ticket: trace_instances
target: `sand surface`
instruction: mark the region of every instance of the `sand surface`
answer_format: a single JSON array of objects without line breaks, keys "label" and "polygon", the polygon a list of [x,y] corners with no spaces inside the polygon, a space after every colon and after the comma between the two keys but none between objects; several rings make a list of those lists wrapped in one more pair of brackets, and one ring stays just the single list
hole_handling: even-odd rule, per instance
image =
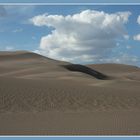
[{"label": "sand surface", "polygon": [[30,52],[20,51],[22,52],[0,52],[0,134],[3,135],[52,135],[140,135],[140,68],[133,66],[117,64],[100,64],[84,66],[80,65],[75,65],[65,62],[53,60]]}]

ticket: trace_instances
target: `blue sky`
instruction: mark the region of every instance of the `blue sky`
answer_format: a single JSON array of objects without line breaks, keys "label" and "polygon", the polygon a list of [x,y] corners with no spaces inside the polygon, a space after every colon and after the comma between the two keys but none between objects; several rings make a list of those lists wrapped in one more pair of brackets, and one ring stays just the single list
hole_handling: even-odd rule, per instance
[{"label": "blue sky", "polygon": [[[140,41],[138,37],[136,38],[140,33],[140,25],[137,20],[140,13],[140,6],[138,5],[101,5],[83,5],[67,5],[53,6],[49,5],[37,6],[32,5],[30,6],[25,5],[19,6],[6,6],[0,5],[0,51],[11,50],[25,50],[34,51],[43,55],[56,59],[73,62],[74,63],[118,63],[131,64],[135,65],[140,66]],[[84,20],[84,25],[82,19],[75,20],[72,16],[77,14],[86,16],[83,14],[86,13],[89,19],[93,16],[96,15],[96,16],[90,24],[86,26]],[[108,18],[112,19],[112,13],[114,18],[110,24],[111,28],[108,24],[104,29],[100,29],[102,25],[96,25],[94,21],[104,18],[104,23]],[[43,25],[36,20],[38,17],[43,23],[42,19],[50,22]],[[61,16],[63,17],[62,21],[58,24],[56,16]],[[70,38],[73,38],[72,34],[76,34],[77,38],[76,39],[70,43]],[[86,39],[89,35],[92,44],[89,44]],[[55,23],[49,21],[49,15],[53,19]],[[70,20],[66,21],[67,15],[71,16]],[[66,34],[66,29],[73,29]],[[101,10],[105,13],[100,17]],[[117,22],[115,18],[123,18],[118,21]],[[63,38],[69,39],[69,40],[64,41]],[[94,33],[97,28],[98,33]],[[92,40],[98,36],[97,40]],[[124,21],[126,17],[128,21]],[[78,30],[82,29],[82,33]],[[81,45],[81,42],[86,45]],[[122,12],[121,15],[117,13]],[[91,26],[91,29],[88,27]],[[104,37],[101,35],[104,34]],[[75,25],[71,24],[75,23]],[[62,34],[58,35],[55,34]],[[103,20],[100,21],[103,22]]]}]

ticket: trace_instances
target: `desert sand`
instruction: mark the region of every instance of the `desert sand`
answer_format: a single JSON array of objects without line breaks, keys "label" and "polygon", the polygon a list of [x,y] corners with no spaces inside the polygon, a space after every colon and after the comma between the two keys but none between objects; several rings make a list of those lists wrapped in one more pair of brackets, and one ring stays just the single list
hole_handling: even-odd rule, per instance
[{"label": "desert sand", "polygon": [[72,64],[67,62],[57,61],[34,53],[23,51],[19,51],[15,52],[0,52],[0,135],[140,135],[140,68],[133,66],[118,64],[104,64],[82,65]]}]

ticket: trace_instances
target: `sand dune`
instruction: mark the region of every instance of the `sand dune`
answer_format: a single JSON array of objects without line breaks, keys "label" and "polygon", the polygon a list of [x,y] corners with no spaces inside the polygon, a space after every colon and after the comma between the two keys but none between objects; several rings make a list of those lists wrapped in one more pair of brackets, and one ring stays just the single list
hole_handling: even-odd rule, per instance
[{"label": "sand dune", "polygon": [[34,53],[23,51],[18,52],[0,52],[0,125],[0,134],[18,134],[16,135],[25,134],[31,134],[70,135],[88,135],[114,135],[140,135],[140,78],[140,69],[137,67],[127,65],[115,64],[107,64],[89,65],[85,66],[81,65],[73,64],[67,62],[57,61]]}]

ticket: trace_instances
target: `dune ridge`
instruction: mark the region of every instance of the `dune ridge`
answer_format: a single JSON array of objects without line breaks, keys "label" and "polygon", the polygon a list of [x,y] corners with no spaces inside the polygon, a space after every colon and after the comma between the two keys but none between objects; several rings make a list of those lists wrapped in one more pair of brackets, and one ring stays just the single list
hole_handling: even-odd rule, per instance
[{"label": "dune ridge", "polygon": [[91,135],[112,134],[118,135],[123,134],[140,134],[140,82],[140,68],[133,66],[118,64],[104,64],[82,65],[50,59],[46,57],[30,52],[23,51],[19,51],[15,52],[0,52],[0,125],[1,123],[0,134],[54,134],[52,135],[61,134],[63,135],[68,134],[87,134]]}]

